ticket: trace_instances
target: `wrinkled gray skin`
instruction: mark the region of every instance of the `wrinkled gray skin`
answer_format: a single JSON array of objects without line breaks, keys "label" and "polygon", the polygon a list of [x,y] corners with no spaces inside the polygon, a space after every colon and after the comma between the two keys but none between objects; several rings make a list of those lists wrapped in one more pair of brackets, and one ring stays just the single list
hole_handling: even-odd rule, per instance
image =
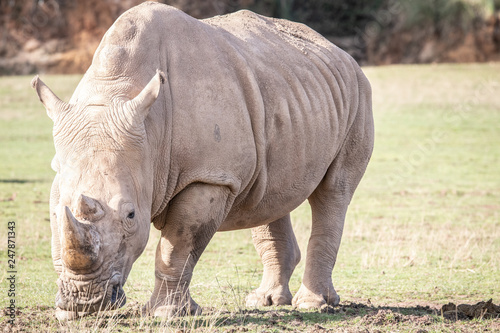
[{"label": "wrinkled gray skin", "polygon": [[[162,232],[156,255],[154,291],[143,313],[164,316],[200,313],[200,308],[191,298],[188,289],[194,266],[215,232],[252,227],[252,239],[265,267],[261,286],[246,297],[248,306],[292,304],[302,309],[338,304],[339,298],[333,287],[331,276],[340,243],[347,207],[368,163],[373,147],[373,126],[370,85],[354,60],[344,52],[304,25],[263,17],[246,11],[199,21],[171,7],[155,3],[145,3],[124,13],[107,32],[96,52],[92,64],[68,103],[61,102],[37,76],[32,83],[54,124],[53,133],[56,152],[52,165],[56,173],[50,199],[53,262],[58,275],[57,313],[58,319],[70,319],[103,309],[121,307],[125,302],[123,286],[134,262],[146,247],[151,223]],[[307,198],[312,208],[312,231],[307,251],[306,267],[301,287],[293,298],[287,285],[300,256],[288,214]]]}]

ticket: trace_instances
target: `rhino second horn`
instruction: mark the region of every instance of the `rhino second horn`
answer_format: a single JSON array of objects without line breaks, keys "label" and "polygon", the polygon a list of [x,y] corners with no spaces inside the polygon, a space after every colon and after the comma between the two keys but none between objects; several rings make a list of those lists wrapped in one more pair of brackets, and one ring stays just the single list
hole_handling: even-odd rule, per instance
[{"label": "rhino second horn", "polygon": [[79,211],[77,215],[79,215],[85,219],[94,222],[100,220],[104,215],[104,211],[100,203],[97,201],[82,194],[81,194],[78,200],[78,204],[77,206]]},{"label": "rhino second horn", "polygon": [[94,226],[79,222],[73,215],[67,205],[64,209],[65,211],[62,217],[61,236],[62,260],[65,266],[74,271],[89,270],[97,264],[100,244],[98,234]]},{"label": "rhino second horn", "polygon": [[166,82],[166,75],[160,70],[158,68],[156,73],[149,82],[137,96],[131,100],[125,103],[125,108],[127,111],[125,114],[126,117],[130,118],[133,124],[142,123],[145,119],[149,113],[149,109],[159,96],[161,85]]}]

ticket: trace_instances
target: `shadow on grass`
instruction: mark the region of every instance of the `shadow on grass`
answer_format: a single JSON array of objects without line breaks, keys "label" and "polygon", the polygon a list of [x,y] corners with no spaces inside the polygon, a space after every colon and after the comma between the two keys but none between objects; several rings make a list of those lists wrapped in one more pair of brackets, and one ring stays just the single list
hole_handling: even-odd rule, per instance
[{"label": "shadow on grass", "polygon": [[[173,327],[181,329],[213,328],[233,331],[235,330],[252,331],[257,328],[270,328],[287,331],[292,330],[303,330],[309,327],[320,327],[333,322],[354,320],[371,325],[388,325],[405,322],[428,325],[439,320],[438,311],[427,306],[392,307],[388,306],[375,306],[358,303],[348,303],[335,307],[328,307],[318,311],[297,310],[290,307],[272,307],[268,309],[244,309],[237,311],[222,311],[215,309],[205,309],[204,314],[198,317],[181,317],[168,320],[168,327]],[[165,327],[165,321],[158,318],[149,318],[147,326],[154,328]],[[129,313],[120,318],[131,322],[137,317]]]},{"label": "shadow on grass", "polygon": [[35,183],[44,182],[43,180],[31,179],[0,179],[0,183],[15,184],[20,184]]}]

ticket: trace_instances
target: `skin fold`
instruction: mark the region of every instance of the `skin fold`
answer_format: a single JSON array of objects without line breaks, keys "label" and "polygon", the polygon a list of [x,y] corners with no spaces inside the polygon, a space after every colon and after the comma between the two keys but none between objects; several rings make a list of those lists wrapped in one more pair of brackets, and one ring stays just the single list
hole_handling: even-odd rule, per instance
[{"label": "skin fold", "polygon": [[[264,271],[261,286],[247,296],[247,306],[262,306],[292,304],[300,308],[313,308],[338,304],[339,298],[333,287],[331,276],[340,244],[347,207],[369,161],[373,147],[373,122],[370,84],[357,64],[350,56],[304,25],[265,17],[246,11],[199,21],[170,6],[147,2],[124,13],[105,34],[89,68],[68,103],[62,101],[36,76],[31,83],[54,123],[53,132],[56,154],[51,164],[56,173],[51,192],[50,209],[53,262],[58,275],[57,317],[64,320],[125,304],[124,285],[133,263],[146,247],[151,224],[162,233],[155,259],[155,288],[144,308],[144,315],[169,316],[201,313],[201,309],[188,293],[193,269],[215,232],[252,228],[252,239],[263,263]],[[306,268],[300,290],[293,297],[287,283],[301,257],[288,214],[306,199],[311,203],[312,229],[306,256]]]}]

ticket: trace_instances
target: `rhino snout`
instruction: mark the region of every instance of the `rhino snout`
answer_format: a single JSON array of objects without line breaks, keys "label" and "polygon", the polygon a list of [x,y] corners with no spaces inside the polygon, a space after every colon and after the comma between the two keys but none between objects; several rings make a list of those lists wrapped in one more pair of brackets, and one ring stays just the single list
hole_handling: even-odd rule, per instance
[{"label": "rhino snout", "polygon": [[100,311],[117,309],[126,304],[126,297],[121,282],[121,275],[116,274],[107,281],[97,284],[93,281],[58,280],[59,290],[56,296],[56,300],[57,316],[59,320],[71,320],[89,314]]}]

